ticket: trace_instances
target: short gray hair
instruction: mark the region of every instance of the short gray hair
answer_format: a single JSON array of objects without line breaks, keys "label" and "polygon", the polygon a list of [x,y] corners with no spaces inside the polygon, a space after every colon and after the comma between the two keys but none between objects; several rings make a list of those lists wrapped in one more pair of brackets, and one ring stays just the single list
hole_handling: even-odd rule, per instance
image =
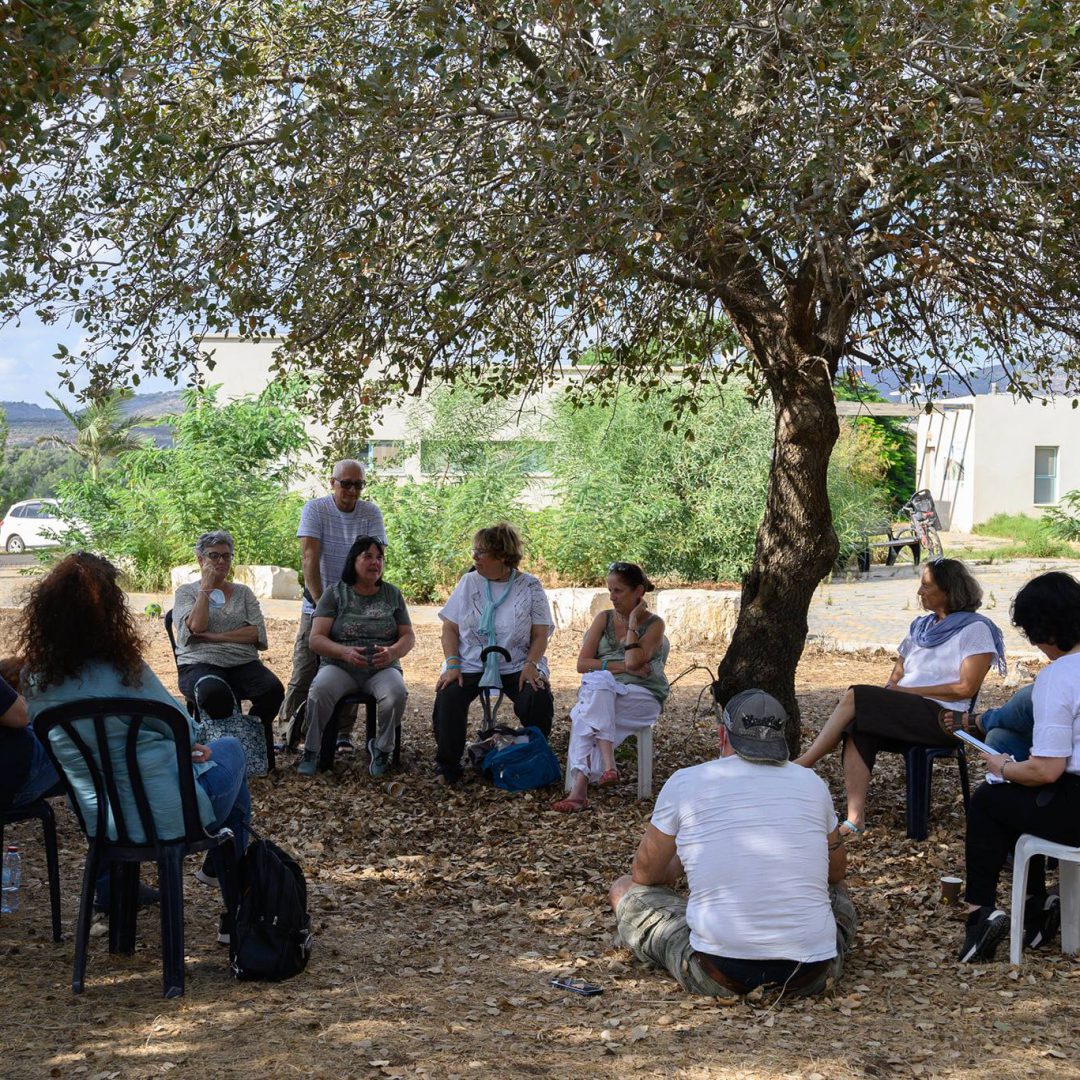
[{"label": "short gray hair", "polygon": [[331,479],[340,479],[340,474],[344,467],[351,466],[355,466],[360,472],[361,481],[366,481],[366,469],[363,463],[355,459],[342,459],[334,464],[331,475]]},{"label": "short gray hair", "polygon": [[197,557],[204,557],[210,548],[222,545],[227,545],[231,554],[234,552],[234,540],[230,533],[224,530],[218,530],[201,534],[194,544],[194,552]]}]

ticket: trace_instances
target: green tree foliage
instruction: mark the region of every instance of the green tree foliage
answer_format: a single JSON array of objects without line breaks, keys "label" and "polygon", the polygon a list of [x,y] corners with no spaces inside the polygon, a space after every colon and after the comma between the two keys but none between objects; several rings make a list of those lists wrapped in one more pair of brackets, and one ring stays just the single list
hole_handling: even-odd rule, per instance
[{"label": "green tree foliage", "polygon": [[25,141],[42,137],[42,121],[51,108],[74,96],[91,77],[90,58],[85,51],[88,31],[97,17],[97,4],[91,0],[47,0],[43,3],[26,0],[9,0],[0,7],[0,69],[4,74],[0,87],[0,143],[7,165],[0,179],[8,188],[15,182],[18,151]]},{"label": "green tree foliage", "polygon": [[1080,490],[1072,490],[1061,495],[1058,506],[1048,507],[1044,510],[1042,522],[1047,532],[1056,539],[1073,542],[1080,541]]},{"label": "green tree foliage", "polygon": [[59,496],[66,516],[79,530],[67,539],[68,547],[85,543],[127,567],[135,585],[158,589],[168,587],[170,567],[193,561],[192,544],[201,532],[224,528],[233,534],[238,562],[269,563],[300,568],[295,531],[303,499],[287,491],[289,482],[297,476],[297,458],[309,445],[304,418],[295,408],[296,389],[274,385],[256,399],[248,398],[218,406],[214,390],[188,392],[185,411],[171,418],[175,443],[170,449],[147,445],[124,455],[97,480],[90,477],[60,484]]},{"label": "green tree foliage", "polygon": [[977,359],[1001,362],[1018,392],[1044,383],[1080,334],[1080,140],[1078,26],[1074,4],[985,0],[749,0],[633,2],[524,0],[510,9],[475,0],[390,5],[374,0],[261,0],[224,6],[204,0],[168,0],[138,6],[103,0],[93,39],[108,47],[100,80],[56,109],[56,138],[38,144],[0,208],[15,266],[0,276],[0,318],[31,303],[48,318],[73,313],[87,331],[83,364],[95,385],[190,360],[199,332],[289,333],[279,360],[318,370],[312,404],[344,427],[370,414],[356,378],[377,360],[389,387],[416,389],[436,374],[483,368],[493,394],[535,385],[598,344],[605,350],[600,382],[648,385],[664,375],[668,357],[647,349],[652,341],[695,359],[707,383],[733,326],[740,347],[723,362],[742,368],[773,406],[775,439],[766,502],[734,639],[722,662],[721,692],[763,685],[797,715],[793,684],[811,595],[838,552],[827,495],[828,461],[839,432],[831,383],[851,357],[914,377],[933,392],[940,369]]},{"label": "green tree foliage", "polygon": [[423,482],[396,483],[393,479],[374,479],[366,488],[366,496],[376,502],[384,516],[388,539],[386,575],[415,601],[426,602],[446,598],[459,576],[471,566],[471,541],[476,529],[506,519],[522,524],[525,516],[517,502],[526,484],[525,461],[519,442],[492,440],[492,435],[510,427],[514,418],[508,405],[497,400],[485,400],[475,387],[465,384],[456,388],[437,387],[423,406],[413,410],[408,429],[413,442],[404,453],[418,453],[432,475]]},{"label": "green tree foliage", "polygon": [[0,513],[4,512],[12,503],[35,497],[55,497],[62,481],[73,480],[85,475],[85,465],[70,451],[52,447],[9,447],[4,455],[3,467],[0,471]]},{"label": "green tree foliage", "polygon": [[[914,493],[917,465],[914,421],[895,417],[856,417],[853,423],[877,443],[879,457],[885,464],[885,481],[889,494],[891,512],[898,510]],[[881,402],[887,400],[874,388],[853,374],[838,380],[834,387],[836,399],[846,401]]]},{"label": "green tree foliage", "polygon": [[[675,582],[714,581],[737,582],[751,565],[755,538],[764,510],[773,440],[771,416],[748,400],[745,385],[732,384],[725,390],[703,391],[698,398],[691,439],[674,427],[679,391],[655,392],[646,398],[627,393],[613,403],[579,406],[567,395],[556,402],[552,438],[547,451],[559,497],[557,506],[540,514],[529,528],[534,540],[532,554],[561,578],[576,583],[603,583],[606,565],[613,559],[640,561],[653,576]],[[854,426],[844,424],[829,471],[829,491],[845,554],[853,550],[863,527],[888,515],[879,443]]]},{"label": "green tree foliage", "polygon": [[[504,402],[482,402],[476,389],[440,389],[411,425],[415,443],[406,453],[424,444],[439,448],[428,465],[437,466],[424,482],[375,481],[367,489],[384,513],[389,540],[387,574],[414,600],[444,599],[469,563],[469,545],[476,527],[507,517],[526,535],[526,565],[549,583],[602,585],[612,559],[631,559],[644,565],[653,577],[671,583],[738,580],[751,563],[755,536],[765,505],[773,431],[769,412],[752,405],[744,383],[701,394],[691,438],[673,424],[682,388],[676,383],[646,396],[627,391],[612,400],[582,405],[571,393],[557,396],[542,431],[545,461],[555,493],[555,505],[539,511],[526,508],[523,497],[532,460],[518,441],[494,442],[490,436],[508,428],[514,413]],[[830,466],[829,486],[844,554],[855,551],[864,527],[889,517],[881,442],[872,429],[844,423]]]},{"label": "green tree foliage", "polygon": [[38,443],[66,448],[88,465],[92,480],[100,479],[102,467],[108,460],[137,449],[144,445],[147,438],[136,433],[134,429],[154,422],[148,417],[137,415],[122,415],[121,405],[135,394],[128,388],[111,388],[91,394],[87,403],[82,409],[72,410],[51,393],[47,395],[75,430],[74,438],[55,433],[39,437]]}]

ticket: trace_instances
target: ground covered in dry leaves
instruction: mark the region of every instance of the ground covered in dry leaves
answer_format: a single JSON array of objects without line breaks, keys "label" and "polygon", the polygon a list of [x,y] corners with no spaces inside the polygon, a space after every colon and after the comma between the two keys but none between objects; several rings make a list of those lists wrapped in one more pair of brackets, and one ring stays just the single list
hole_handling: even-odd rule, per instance
[{"label": "ground covered in dry leaves", "polygon": [[[68,810],[60,810],[65,935],[61,945],[51,943],[40,830],[25,824],[8,831],[24,851],[23,911],[0,921],[0,995],[5,1023],[0,1074],[6,1077],[305,1076],[336,1077],[636,1076],[837,1078],[896,1076],[1080,1076],[1080,965],[1050,950],[1027,955],[1019,973],[1003,961],[977,967],[953,962],[961,931],[957,914],[939,904],[938,878],[962,870],[963,817],[954,767],[935,768],[932,834],[922,844],[905,840],[902,760],[885,754],[876,774],[865,839],[851,847],[849,881],[862,921],[857,949],[836,995],[825,1000],[725,1005],[690,999],[666,975],[645,969],[614,943],[605,887],[629,862],[650,810],[635,798],[632,743],[623,784],[595,799],[591,812],[563,818],[545,811],[551,792],[508,795],[476,782],[449,793],[431,783],[430,709],[438,645],[436,627],[421,627],[418,646],[405,665],[411,695],[404,736],[403,795],[396,799],[366,773],[366,755],[337,763],[334,773],[304,782],[287,762],[276,778],[252,783],[256,825],[299,857],[307,872],[317,945],[308,971],[285,984],[235,983],[215,938],[218,896],[186,878],[187,992],[181,1000],[161,1000],[157,911],[141,915],[135,957],[110,957],[102,936],[93,939],[84,995],[70,993],[74,922],[84,846]],[[697,670],[678,682],[655,737],[657,787],[673,770],[713,754],[711,721],[695,712],[707,675]],[[843,687],[854,681],[882,681],[889,658],[814,654],[801,663],[798,687],[809,731],[817,728]],[[563,757],[575,688],[573,635],[562,634],[551,647],[557,708],[554,747]],[[175,691],[175,674],[162,626],[147,623],[151,665]],[[603,986],[604,994],[587,1000],[547,987],[557,973],[575,973]],[[287,678],[293,626],[271,624],[270,666]],[[670,673],[717,659],[703,652],[674,650]],[[822,770],[839,799],[842,789],[835,757]],[[0,643],[11,640],[13,612],[0,613]],[[995,683],[988,704],[1006,693]]]}]

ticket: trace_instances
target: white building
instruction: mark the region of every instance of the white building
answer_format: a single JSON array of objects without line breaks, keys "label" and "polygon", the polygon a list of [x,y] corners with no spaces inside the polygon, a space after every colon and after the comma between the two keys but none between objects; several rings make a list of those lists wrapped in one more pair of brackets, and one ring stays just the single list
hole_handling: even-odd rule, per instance
[{"label": "white building", "polygon": [[1063,494],[1080,487],[1080,408],[1075,408],[1076,400],[1067,398],[1020,400],[1008,394],[991,392],[936,402],[932,413],[919,416],[917,439],[917,487],[931,490],[944,528],[966,532],[998,513],[1039,516],[1046,507],[1056,505]]}]

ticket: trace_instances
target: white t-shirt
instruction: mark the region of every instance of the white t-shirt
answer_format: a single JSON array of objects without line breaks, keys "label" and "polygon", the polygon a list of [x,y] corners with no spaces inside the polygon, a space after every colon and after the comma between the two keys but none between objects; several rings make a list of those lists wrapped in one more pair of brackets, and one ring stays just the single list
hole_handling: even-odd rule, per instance
[{"label": "white t-shirt", "polygon": [[[917,646],[909,636],[905,638],[897,650],[904,663],[904,674],[899,683],[900,686],[929,686],[955,682],[958,678],[963,660],[972,655],[988,653],[996,656],[996,649],[991,631],[985,623],[980,621],[971,623],[940,645],[930,648]],[[936,701],[945,708],[955,708],[965,703],[938,699],[927,699]]]},{"label": "white t-shirt", "polygon": [[1057,659],[1039,673],[1035,681],[1033,691],[1034,727],[1031,757],[1067,757],[1066,772],[1080,774],[1080,654],[1068,654]]},{"label": "white t-shirt", "polygon": [[[543,625],[555,630],[546,593],[538,579],[531,574],[518,572],[511,583],[491,582],[492,599],[498,603],[509,586],[511,593],[496,609],[495,624],[496,644],[508,650],[511,656],[510,662],[499,656],[501,674],[509,674],[521,671],[527,655],[533,625]],[[454,623],[460,628],[459,652],[463,673],[482,672],[481,650],[489,644],[486,634],[482,634],[478,628],[487,603],[484,578],[477,571],[470,571],[462,577],[439,614],[440,619]],[[548,671],[546,659],[542,658],[537,665],[546,678]]]},{"label": "white t-shirt", "polygon": [[789,762],[782,765],[755,764],[731,755],[677,771],[665,783],[656,802],[651,823],[664,834],[675,837],[677,850],[687,875],[690,892],[686,915],[693,949],[728,958],[814,962],[836,956],[836,929],[828,891],[828,835],[838,824],[828,787],[814,772]]},{"label": "white t-shirt", "polygon": [[[360,536],[372,535],[386,543],[385,526],[381,512],[373,502],[359,499],[353,510],[347,514],[338,508],[331,495],[310,499],[303,507],[297,533],[298,538],[313,538],[321,542],[319,566],[322,586],[325,591],[340,581],[347,553],[355,540]],[[312,615],[316,607],[304,598],[302,611]]]}]

